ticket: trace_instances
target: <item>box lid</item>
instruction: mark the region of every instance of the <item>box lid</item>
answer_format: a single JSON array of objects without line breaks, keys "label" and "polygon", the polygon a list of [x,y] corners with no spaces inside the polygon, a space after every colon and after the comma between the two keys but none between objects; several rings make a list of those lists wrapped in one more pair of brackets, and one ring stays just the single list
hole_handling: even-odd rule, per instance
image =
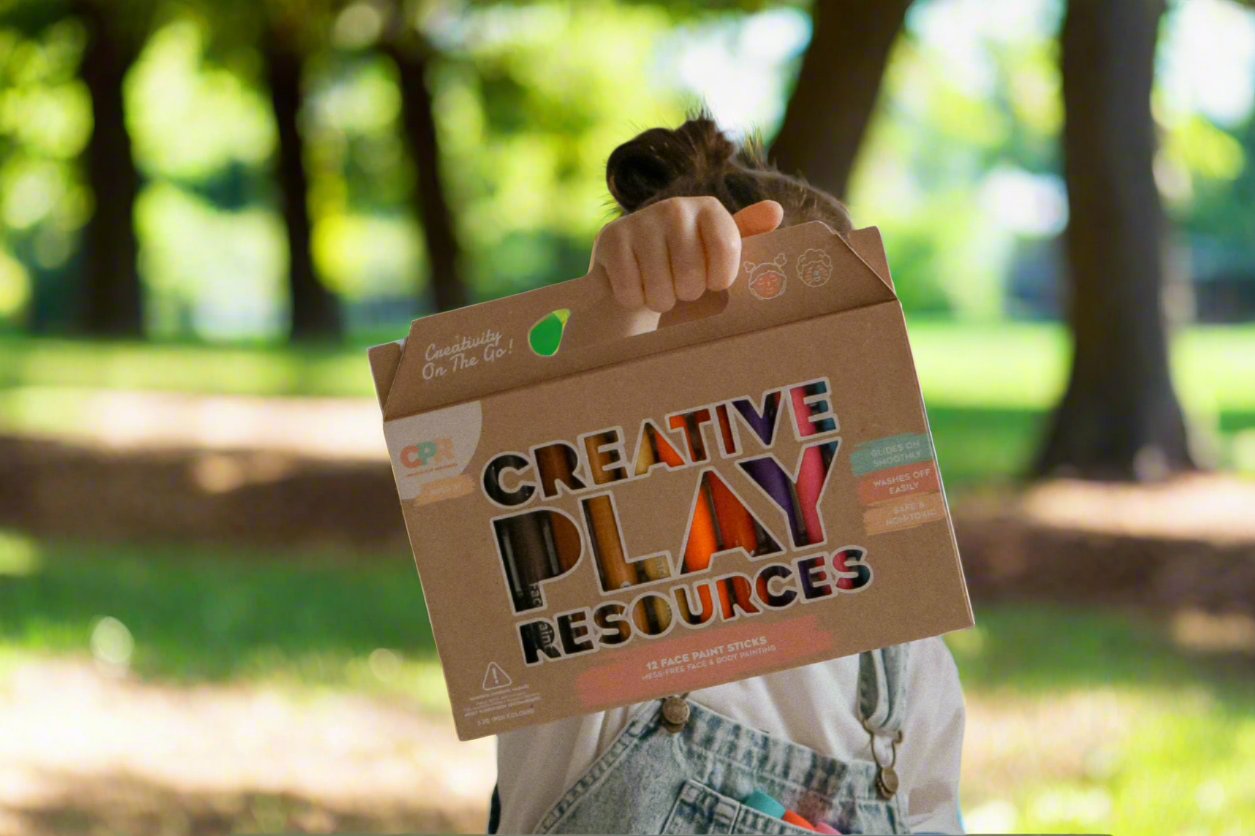
[{"label": "box lid", "polygon": [[[385,422],[520,386],[529,385],[639,357],[809,318],[896,300],[879,232],[874,226],[851,232],[845,239],[818,220],[749,238],[743,244],[741,269],[731,289],[722,293],[708,293],[694,302],[681,302],[665,315],[625,311],[616,303],[605,280],[586,276],[503,298],[414,320],[407,338],[371,348],[369,354],[376,390]],[[532,327],[554,311],[565,311],[566,322],[557,352],[548,356],[535,352],[527,340]],[[804,293],[789,290],[799,281],[810,285]],[[783,254],[787,251],[803,253],[791,263]]]}]

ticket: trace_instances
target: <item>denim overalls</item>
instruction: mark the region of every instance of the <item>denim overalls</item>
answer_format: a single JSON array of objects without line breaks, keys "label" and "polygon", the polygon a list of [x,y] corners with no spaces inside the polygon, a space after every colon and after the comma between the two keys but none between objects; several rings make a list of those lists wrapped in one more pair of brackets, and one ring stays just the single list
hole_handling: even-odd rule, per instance
[{"label": "denim overalls", "polygon": [[[898,645],[859,655],[858,713],[873,742],[875,761],[841,762],[800,745],[768,735],[678,696],[646,703],[583,776],[560,798],[536,828],[536,833],[598,833],[677,834],[689,833],[800,834],[811,832],[743,805],[740,800],[758,788],[814,824],[822,820],[842,833],[909,833],[892,766],[904,713],[904,686],[907,645]],[[495,790],[488,832],[495,832],[497,797]]]}]

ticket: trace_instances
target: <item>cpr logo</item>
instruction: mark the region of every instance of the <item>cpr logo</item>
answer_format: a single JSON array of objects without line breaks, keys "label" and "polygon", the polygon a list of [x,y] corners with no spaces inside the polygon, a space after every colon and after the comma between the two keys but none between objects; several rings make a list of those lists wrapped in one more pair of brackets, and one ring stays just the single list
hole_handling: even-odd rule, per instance
[{"label": "cpr logo", "polygon": [[417,469],[433,464],[437,464],[454,461],[453,444],[453,438],[444,437],[404,447],[400,453],[401,464],[408,469]]}]

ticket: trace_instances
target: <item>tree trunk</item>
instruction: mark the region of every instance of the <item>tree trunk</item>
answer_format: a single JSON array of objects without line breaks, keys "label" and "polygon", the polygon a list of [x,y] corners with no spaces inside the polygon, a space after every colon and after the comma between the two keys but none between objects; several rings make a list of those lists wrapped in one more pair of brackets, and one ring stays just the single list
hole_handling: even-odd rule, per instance
[{"label": "tree trunk", "polygon": [[1147,480],[1194,468],[1182,413],[1171,381],[1162,298],[1164,271],[1162,244],[1165,222],[1153,173],[1155,130],[1150,105],[1158,27],[1165,0],[1071,0],[1061,34],[1063,90],[1065,106],[1064,153],[1070,212],[1067,242],[1071,286],[1070,317],[1074,353],[1070,379],[1035,466],[1036,475],[1059,473],[1095,479]]},{"label": "tree trunk", "polygon": [[289,337],[294,340],[338,338],[343,331],[338,301],[334,294],[318,280],[314,267],[311,246],[311,221],[308,205],[308,178],[303,155],[303,145],[299,127],[299,115],[303,99],[302,84],[303,58],[282,42],[282,36],[273,33],[265,39],[264,52],[268,84],[278,137],[277,173],[287,237],[289,259],[290,321]]},{"label": "tree trunk", "polygon": [[85,154],[85,174],[94,198],[94,210],[83,234],[83,294],[73,328],[80,333],[101,336],[142,336],[144,320],[142,290],[137,268],[137,238],[134,225],[134,208],[140,182],[125,117],[123,83],[139,51],[125,37],[113,31],[109,16],[98,11],[91,2],[77,3],[77,9],[89,27],[89,38],[81,60],[80,75],[91,97],[93,129]]},{"label": "tree trunk", "polygon": [[467,304],[467,294],[460,270],[460,248],[440,171],[440,144],[433,111],[433,102],[427,78],[432,53],[430,46],[412,37],[390,45],[387,50],[397,69],[402,100],[403,126],[417,171],[415,208],[422,227],[431,270],[430,278],[432,297],[437,311],[447,311]]},{"label": "tree trunk", "polygon": [[797,81],[770,153],[782,173],[804,175],[812,185],[844,199],[855,158],[875,107],[891,49],[901,28],[911,0],[815,0],[812,15],[812,38],[804,56]]}]

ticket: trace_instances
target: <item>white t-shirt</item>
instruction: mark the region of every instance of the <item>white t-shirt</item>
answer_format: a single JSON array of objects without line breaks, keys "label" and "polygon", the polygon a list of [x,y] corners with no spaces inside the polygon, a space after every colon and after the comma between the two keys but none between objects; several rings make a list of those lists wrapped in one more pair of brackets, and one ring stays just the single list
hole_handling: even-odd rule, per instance
[{"label": "white t-shirt", "polygon": [[[913,643],[908,657],[905,712],[895,768],[900,780],[899,794],[912,832],[961,833],[958,815],[958,785],[965,710],[957,669],[947,646],[937,637]],[[858,656],[851,656],[689,693],[689,699],[740,722],[840,760],[871,760],[869,736],[862,726],[857,711]],[[530,833],[568,788],[577,781],[623,729],[639,704],[509,732],[498,736],[498,787],[501,804],[500,833]],[[882,763],[889,753],[879,745]]]}]

